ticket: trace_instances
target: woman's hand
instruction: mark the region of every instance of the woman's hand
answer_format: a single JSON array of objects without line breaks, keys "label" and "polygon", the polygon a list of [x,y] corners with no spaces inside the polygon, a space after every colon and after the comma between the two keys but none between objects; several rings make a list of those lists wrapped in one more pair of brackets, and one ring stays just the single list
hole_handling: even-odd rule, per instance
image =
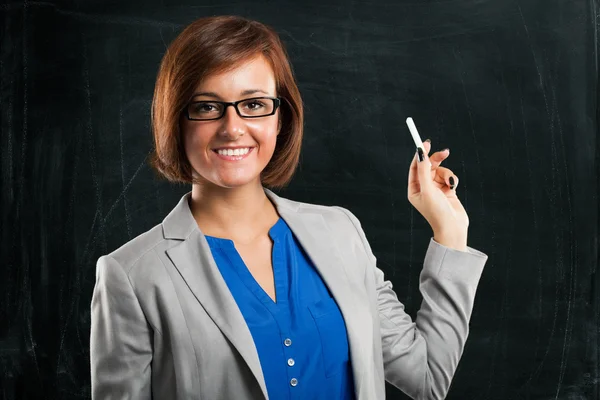
[{"label": "woman's hand", "polygon": [[[466,243],[469,220],[465,210],[456,194],[456,187],[458,183],[458,179],[451,170],[440,166],[441,162],[449,156],[449,150],[440,151],[428,156],[432,144],[427,141],[423,143],[424,147],[423,152],[424,160],[420,162],[416,153],[410,166],[408,181],[408,200],[423,216],[427,220],[434,232],[434,238],[438,243],[461,250],[466,252]],[[451,189],[450,176],[454,179],[454,185]]]}]

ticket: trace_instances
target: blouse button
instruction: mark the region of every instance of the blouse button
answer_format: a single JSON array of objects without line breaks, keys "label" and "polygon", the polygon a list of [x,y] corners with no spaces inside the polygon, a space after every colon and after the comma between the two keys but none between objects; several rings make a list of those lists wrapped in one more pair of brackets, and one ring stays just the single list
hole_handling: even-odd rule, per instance
[{"label": "blouse button", "polygon": [[285,346],[287,347],[291,346],[292,342],[291,339],[287,338],[284,341]]},{"label": "blouse button", "polygon": [[290,381],[291,386],[293,386],[293,387],[297,386],[298,382],[296,378],[292,378]]},{"label": "blouse button", "polygon": [[290,367],[293,366],[294,366],[295,362],[293,358],[289,358],[287,362]]}]

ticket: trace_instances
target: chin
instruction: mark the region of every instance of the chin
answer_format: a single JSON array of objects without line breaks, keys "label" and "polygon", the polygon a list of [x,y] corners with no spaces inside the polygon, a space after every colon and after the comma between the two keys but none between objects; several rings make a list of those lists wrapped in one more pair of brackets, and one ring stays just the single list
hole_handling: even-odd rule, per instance
[{"label": "chin", "polygon": [[223,169],[219,170],[209,167],[194,169],[195,173],[195,176],[199,177],[203,184],[204,185],[213,186],[232,189],[252,185],[261,184],[260,172],[258,168]]},{"label": "chin", "polygon": [[259,177],[221,177],[212,182],[219,186],[226,188],[237,188],[245,186],[250,185],[256,184],[257,180],[259,181]]}]

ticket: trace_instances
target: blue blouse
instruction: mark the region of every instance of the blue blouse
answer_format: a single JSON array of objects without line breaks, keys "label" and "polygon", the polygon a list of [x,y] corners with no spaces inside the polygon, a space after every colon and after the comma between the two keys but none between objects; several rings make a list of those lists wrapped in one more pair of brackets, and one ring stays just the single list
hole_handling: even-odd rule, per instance
[{"label": "blue blouse", "polygon": [[277,222],[268,232],[273,241],[272,258],[276,298],[275,303],[256,281],[245,265],[232,240],[206,236],[212,254],[221,273],[245,319],[255,343],[270,399],[340,399],[347,400],[354,399],[354,387],[345,322],[335,301],[310,260],[283,219],[279,218]]}]

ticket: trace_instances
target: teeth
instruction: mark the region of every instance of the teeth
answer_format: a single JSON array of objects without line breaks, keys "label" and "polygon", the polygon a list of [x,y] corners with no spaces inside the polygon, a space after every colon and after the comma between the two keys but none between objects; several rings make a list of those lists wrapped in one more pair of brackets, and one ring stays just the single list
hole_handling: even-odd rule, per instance
[{"label": "teeth", "polygon": [[249,152],[250,148],[244,148],[240,149],[234,149],[236,150],[229,149],[223,150],[225,149],[220,149],[218,150],[218,154],[228,156],[240,156],[245,155]]}]

